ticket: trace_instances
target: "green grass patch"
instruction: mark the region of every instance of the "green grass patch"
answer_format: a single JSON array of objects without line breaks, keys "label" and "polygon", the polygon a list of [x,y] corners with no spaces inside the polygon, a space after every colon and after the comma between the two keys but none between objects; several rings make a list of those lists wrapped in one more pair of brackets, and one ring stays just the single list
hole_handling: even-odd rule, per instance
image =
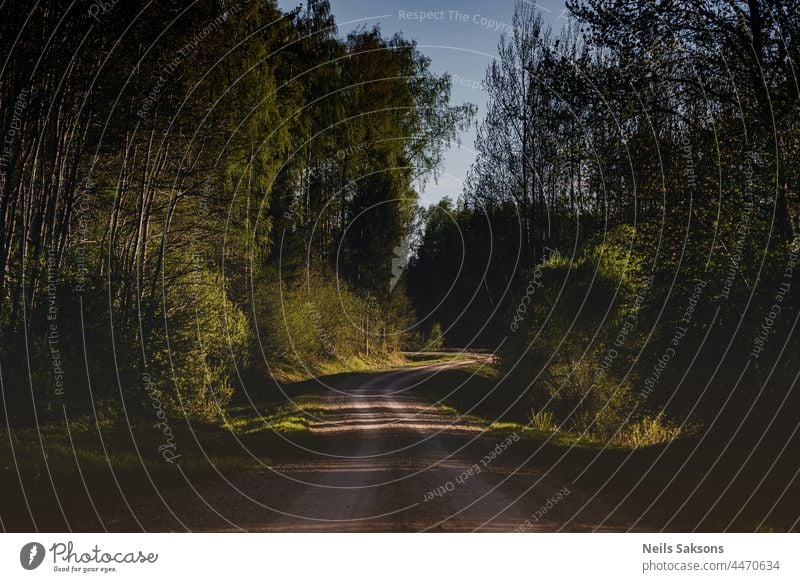
[{"label": "green grass patch", "polygon": [[435,364],[455,362],[468,360],[472,357],[468,354],[453,352],[421,352],[413,353],[407,352],[402,354],[404,362],[398,367],[411,367]]},{"label": "green grass patch", "polygon": [[311,421],[324,419],[327,415],[329,407],[319,395],[307,395],[294,399],[294,404],[288,404],[273,406],[266,406],[262,413],[253,411],[252,407],[244,406],[230,407],[226,413],[227,419],[223,426],[228,429],[243,436],[267,432],[276,432],[289,434],[309,431]]},{"label": "green grass patch", "polygon": [[332,358],[313,360],[307,359],[301,363],[297,362],[293,363],[285,362],[277,369],[273,370],[274,381],[287,385],[299,385],[319,377],[335,377],[345,374],[359,373],[372,371],[377,372],[404,366],[407,362],[400,353],[377,353],[370,356],[365,356],[361,354],[348,357]]}]

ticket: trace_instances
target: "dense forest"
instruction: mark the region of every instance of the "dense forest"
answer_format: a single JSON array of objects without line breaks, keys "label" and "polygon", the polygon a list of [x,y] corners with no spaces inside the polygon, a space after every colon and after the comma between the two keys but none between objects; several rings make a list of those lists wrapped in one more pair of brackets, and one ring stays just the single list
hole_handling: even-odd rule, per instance
[{"label": "dense forest", "polygon": [[450,78],[431,74],[428,60],[410,40],[365,27],[340,38],[327,0],[285,14],[272,2],[163,1],[141,7],[135,3],[39,2],[33,10],[5,11],[0,31],[6,57],[0,77],[0,105],[3,133],[0,191],[0,365],[4,416],[13,427],[89,413],[132,418],[153,407],[211,421],[251,378],[264,383],[268,375],[313,373],[327,362],[346,362],[394,352],[414,315],[403,291],[391,292],[392,262],[415,217],[418,186],[435,175],[445,149],[474,114],[472,106],[450,106]]},{"label": "dense forest", "polygon": [[[568,24],[554,32],[531,3],[520,2],[485,77],[488,110],[476,121],[474,105],[451,105],[449,75],[435,75],[413,40],[364,27],[342,37],[326,0],[285,13],[272,2],[163,1],[142,8],[129,4],[39,2],[35,10],[10,13],[0,25],[6,55],[0,82],[3,137],[0,170],[0,369],[3,414],[13,427],[88,413],[129,419],[152,407],[207,420],[220,419],[230,400],[271,378],[302,378],[324,371],[352,369],[405,350],[483,348],[496,353],[500,377],[491,397],[508,404],[507,413],[544,428],[572,431],[606,441],[674,437],[694,430],[797,426],[797,307],[799,93],[795,71],[800,33],[798,2],[761,2],[572,0]],[[479,124],[476,156],[463,191],[426,209],[417,192],[439,173],[445,151],[474,120]]]},{"label": "dense forest", "polygon": [[480,124],[476,159],[462,195],[424,210],[418,248],[409,268],[409,289],[418,312],[441,325],[447,345],[485,347],[497,352],[502,373],[494,397],[527,414],[537,427],[572,431],[607,442],[644,444],[698,431],[763,435],[771,428],[785,435],[796,430],[800,408],[796,384],[800,347],[796,327],[800,304],[798,290],[800,127],[796,65],[800,56],[800,4],[794,2],[570,0],[570,23],[553,32],[532,3],[518,1],[512,28],[503,35],[483,85],[489,95],[489,109]]},{"label": "dense forest", "polygon": [[[406,11],[337,26],[335,1],[312,0],[288,11],[274,0],[154,0],[149,2],[39,0],[0,8],[0,424],[0,531],[729,531],[798,530],[800,423],[800,193],[800,0],[567,0],[564,17],[547,24],[541,7],[526,0],[481,9],[514,18],[479,30],[496,42],[473,106],[454,97],[466,88],[454,54],[476,60],[475,46],[428,45],[424,34],[462,34],[475,21],[421,22],[424,12]],[[451,156],[466,134],[474,156],[459,189],[426,205],[433,182],[452,175]],[[434,62],[422,49],[433,46],[451,55]],[[423,36],[384,32],[398,22]]]}]

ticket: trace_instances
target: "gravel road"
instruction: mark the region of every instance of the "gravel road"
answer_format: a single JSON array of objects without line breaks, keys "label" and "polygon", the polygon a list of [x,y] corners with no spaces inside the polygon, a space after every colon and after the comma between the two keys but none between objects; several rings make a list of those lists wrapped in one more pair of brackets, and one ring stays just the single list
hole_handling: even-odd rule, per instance
[{"label": "gravel road", "polygon": [[[170,501],[170,506],[187,530],[200,531],[367,532],[426,531],[625,531],[625,518],[609,514],[613,505],[590,495],[559,475],[557,469],[530,456],[536,448],[524,439],[488,432],[479,424],[440,406],[433,406],[407,393],[444,369],[469,363],[462,361],[398,370],[353,378],[339,384],[324,397],[326,416],[312,422],[314,451],[305,452],[297,462],[278,465],[232,478],[193,484],[197,496]],[[148,530],[184,530],[171,517],[167,526],[163,506],[139,516]]]}]

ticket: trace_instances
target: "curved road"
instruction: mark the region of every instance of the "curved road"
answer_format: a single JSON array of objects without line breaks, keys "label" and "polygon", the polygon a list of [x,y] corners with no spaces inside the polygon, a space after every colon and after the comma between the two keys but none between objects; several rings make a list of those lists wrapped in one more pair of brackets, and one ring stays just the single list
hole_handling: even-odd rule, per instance
[{"label": "curved road", "polygon": [[[601,523],[603,531],[623,531],[627,529],[621,516],[609,516],[611,505],[598,497],[583,508],[590,496],[551,470],[549,464],[536,465],[536,457],[526,462],[536,447],[522,439],[483,433],[483,427],[443,407],[433,407],[406,390],[423,383],[442,369],[474,362],[470,360],[411,368],[351,378],[323,397],[326,417],[312,423],[316,453],[303,455],[303,460],[241,475],[227,483],[218,481],[197,487],[197,498],[179,501],[173,508],[188,528],[197,531],[475,531],[592,531]],[[148,529],[176,529],[150,522]]]}]

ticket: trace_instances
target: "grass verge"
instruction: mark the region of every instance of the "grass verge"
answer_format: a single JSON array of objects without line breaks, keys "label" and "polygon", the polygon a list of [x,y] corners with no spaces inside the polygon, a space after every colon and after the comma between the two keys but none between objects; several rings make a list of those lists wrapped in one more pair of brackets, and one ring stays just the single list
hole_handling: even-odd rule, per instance
[{"label": "grass verge", "polygon": [[675,439],[672,427],[657,420],[642,424],[638,433],[610,444],[591,440],[574,433],[558,431],[546,417],[535,418],[522,404],[526,402],[523,388],[503,383],[493,368],[479,364],[441,371],[418,388],[419,394],[430,401],[446,403],[458,412],[483,418],[493,432],[504,435],[516,432],[523,439],[515,447],[529,463],[545,470],[550,469],[565,480],[612,503],[610,510],[628,516],[632,525],[645,530],[698,531],[797,531],[800,515],[800,437],[786,428],[765,433],[758,427],[730,434],[719,432],[701,433],[693,427],[686,437]]}]

